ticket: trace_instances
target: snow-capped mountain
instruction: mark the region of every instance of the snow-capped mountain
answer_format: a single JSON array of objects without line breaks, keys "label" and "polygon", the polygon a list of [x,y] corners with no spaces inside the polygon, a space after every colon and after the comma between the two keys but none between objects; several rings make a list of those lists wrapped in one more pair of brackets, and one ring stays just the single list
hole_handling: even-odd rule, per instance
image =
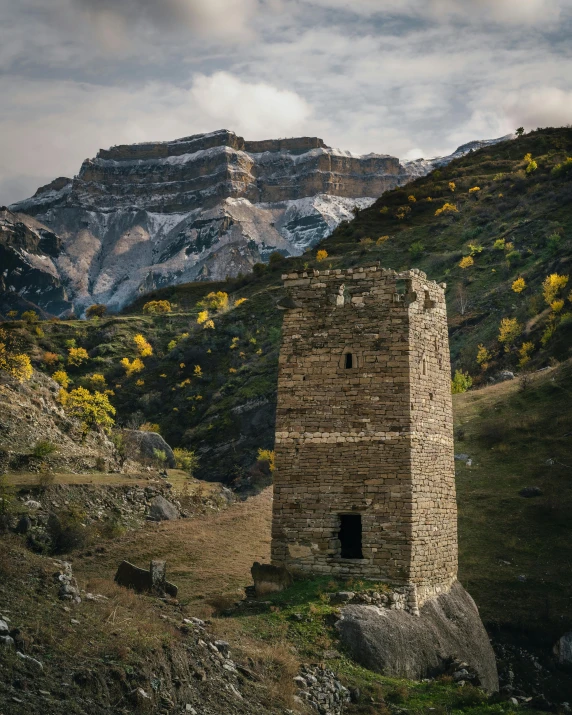
[{"label": "snow-capped mountain", "polygon": [[126,145],[100,151],[95,159],[86,160],[74,180],[61,178],[39,189],[33,197],[10,206],[12,211],[34,217],[60,237],[63,249],[53,261],[79,313],[93,302],[103,302],[116,310],[140,294],[159,286],[195,280],[219,279],[249,271],[254,263],[264,261],[276,250],[286,255],[298,255],[330,233],[341,220],[351,218],[353,207],[366,207],[385,191],[406,180],[398,158],[377,154],[361,156],[327,147],[321,139],[309,137],[293,139],[249,142],[225,130],[167,142]]},{"label": "snow-capped mountain", "polygon": [[510,140],[515,138],[516,134],[509,134],[502,137],[488,140],[475,140],[459,146],[452,154],[446,156],[429,159],[421,158],[403,162],[403,167],[406,174],[412,179],[424,176],[435,169],[446,165],[452,161],[465,155],[472,151],[504,141]]},{"label": "snow-capped mountain", "polygon": [[[78,175],[72,179],[61,177],[38,189],[33,197],[12,205],[6,221],[53,234],[58,248],[43,257],[40,243],[31,253],[18,248],[19,261],[9,260],[2,274],[3,287],[14,295],[30,296],[37,305],[51,312],[62,313],[72,304],[78,314],[93,302],[105,303],[112,309],[119,309],[139,295],[162,286],[198,280],[214,280],[249,272],[254,263],[266,261],[274,250],[286,255],[299,255],[331,233],[342,220],[351,219],[353,209],[369,206],[385,191],[424,174],[476,148],[505,139],[472,142],[459,148],[450,156],[401,164],[397,158],[380,154],[357,155],[326,146],[320,138],[312,137],[248,142],[232,132],[223,130],[172,141],[118,146],[99,151],[95,158],[84,160]],[[0,232],[0,242],[10,234]]]}]

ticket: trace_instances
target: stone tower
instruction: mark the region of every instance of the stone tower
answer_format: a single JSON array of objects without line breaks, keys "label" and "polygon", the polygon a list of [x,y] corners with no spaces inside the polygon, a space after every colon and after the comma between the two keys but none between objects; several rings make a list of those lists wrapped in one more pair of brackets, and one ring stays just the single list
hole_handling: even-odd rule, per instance
[{"label": "stone tower", "polygon": [[351,269],[294,273],[283,276],[287,296],[278,305],[285,310],[279,366],[271,562],[297,571],[359,577],[410,586],[419,607],[428,598],[449,589],[457,575],[457,514],[455,494],[451,389],[444,284],[435,284],[417,269],[401,273],[372,266]]}]

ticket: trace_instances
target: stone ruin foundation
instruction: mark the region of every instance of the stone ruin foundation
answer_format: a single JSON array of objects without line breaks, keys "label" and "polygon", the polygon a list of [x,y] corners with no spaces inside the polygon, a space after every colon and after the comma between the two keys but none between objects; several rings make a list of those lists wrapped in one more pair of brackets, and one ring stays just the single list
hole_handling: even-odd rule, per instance
[{"label": "stone ruin foundation", "polygon": [[444,285],[435,283],[417,269],[399,273],[376,266],[284,274],[285,297],[277,306],[285,310],[279,364],[272,536],[272,564],[297,572],[380,580],[404,589],[408,610],[415,613],[428,598],[449,590],[457,576],[457,516],[454,475],[453,430],[449,353]]}]

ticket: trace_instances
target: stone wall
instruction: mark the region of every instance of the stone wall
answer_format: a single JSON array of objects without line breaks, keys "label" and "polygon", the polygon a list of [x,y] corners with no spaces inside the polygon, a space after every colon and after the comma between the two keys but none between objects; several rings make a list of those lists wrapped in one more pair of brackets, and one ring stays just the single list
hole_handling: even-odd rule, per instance
[{"label": "stone wall", "polygon": [[[456,509],[454,479],[450,372],[444,289],[416,270],[400,273],[373,267],[284,275],[283,279],[292,306],[284,315],[282,345],[279,364],[272,554],[272,563],[307,572],[358,576],[417,586],[420,605],[427,596],[449,587],[456,577]],[[340,515],[360,516],[362,531],[362,558],[341,558]]]}]

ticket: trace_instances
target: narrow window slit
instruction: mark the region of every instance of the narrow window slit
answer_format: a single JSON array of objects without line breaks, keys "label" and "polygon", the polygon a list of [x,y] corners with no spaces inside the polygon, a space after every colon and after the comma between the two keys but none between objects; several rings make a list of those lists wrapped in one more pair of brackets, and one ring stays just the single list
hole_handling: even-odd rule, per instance
[{"label": "narrow window slit", "polygon": [[345,369],[349,369],[353,368],[353,357],[352,353],[347,353],[345,356]]}]

